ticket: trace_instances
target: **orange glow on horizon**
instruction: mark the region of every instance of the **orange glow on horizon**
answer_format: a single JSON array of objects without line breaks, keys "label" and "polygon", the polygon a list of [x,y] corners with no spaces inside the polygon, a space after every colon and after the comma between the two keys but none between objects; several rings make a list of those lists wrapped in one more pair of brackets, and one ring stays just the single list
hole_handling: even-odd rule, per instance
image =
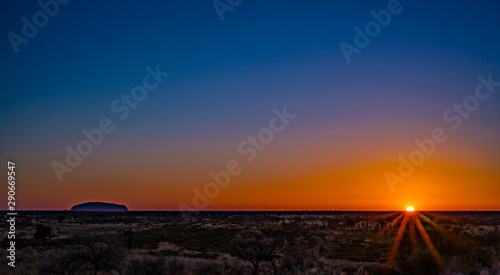
[{"label": "orange glow on horizon", "polygon": [[[21,174],[19,180],[25,183],[21,210],[60,210],[69,209],[75,204],[91,201],[99,201],[123,204],[131,210],[178,210],[181,203],[195,209],[195,203],[205,206],[197,210],[232,210],[299,211],[303,210],[378,211],[405,211],[407,206],[414,205],[415,211],[499,211],[500,172],[485,168],[479,169],[472,163],[445,156],[440,159],[430,159],[403,182],[396,184],[393,193],[384,177],[385,170],[397,173],[398,163],[393,161],[393,156],[385,156],[396,151],[366,152],[336,163],[331,157],[336,154],[324,154],[326,148],[321,146],[322,142],[310,142],[316,146],[306,150],[299,147],[295,152],[286,151],[291,145],[286,142],[273,145],[275,149],[250,164],[243,160],[239,160],[244,172],[231,178],[227,186],[216,191],[216,195],[206,194],[205,190],[215,192],[207,187],[214,180],[207,174],[212,170],[216,172],[222,169],[214,159],[224,162],[226,156],[197,159],[193,164],[192,159],[195,152],[186,153],[179,149],[160,149],[154,144],[148,145],[139,152],[131,149],[122,150],[113,154],[100,156],[93,161],[79,167],[78,172],[68,174],[64,184],[55,184],[53,171],[36,165],[36,161],[26,162],[25,167],[31,172]],[[182,157],[166,162],[162,158],[166,155],[178,155]],[[152,160],[147,165],[142,162],[143,158]],[[343,156],[347,156],[349,152],[339,152]],[[133,152],[134,158],[129,157]]]}]

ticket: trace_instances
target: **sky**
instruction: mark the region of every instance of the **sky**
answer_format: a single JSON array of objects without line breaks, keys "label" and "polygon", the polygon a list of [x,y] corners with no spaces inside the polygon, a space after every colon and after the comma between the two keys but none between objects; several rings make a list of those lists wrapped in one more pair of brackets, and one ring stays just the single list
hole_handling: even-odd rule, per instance
[{"label": "sky", "polygon": [[[132,210],[401,210],[412,204],[416,210],[500,210],[500,97],[499,90],[500,73],[499,2],[456,1],[452,4],[430,1],[288,1],[279,3],[266,1],[79,1],[43,1],[45,8],[36,2],[3,1],[0,5],[1,63],[0,140],[2,185],[7,186],[7,161],[15,162],[16,184],[16,210],[63,210],[82,202],[99,201],[123,204]],[[79,143],[85,155],[71,163],[67,161],[68,148],[76,151]],[[100,128],[102,141],[96,133],[95,146],[82,132]],[[229,182],[216,183],[210,175],[220,171],[219,175],[229,175]],[[0,199],[0,209],[7,209],[7,187]],[[427,145],[427,153],[415,144],[416,138]],[[356,51],[345,55],[345,44]],[[377,23],[373,14],[379,14],[383,24]],[[256,136],[256,146],[248,140]]]}]

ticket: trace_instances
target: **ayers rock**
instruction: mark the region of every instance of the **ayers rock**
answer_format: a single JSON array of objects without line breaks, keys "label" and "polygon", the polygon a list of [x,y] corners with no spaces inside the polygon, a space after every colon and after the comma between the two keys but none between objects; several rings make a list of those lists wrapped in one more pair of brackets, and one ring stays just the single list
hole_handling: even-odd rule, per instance
[{"label": "ayers rock", "polygon": [[80,204],[73,206],[70,211],[128,211],[127,207],[124,205],[115,204],[111,203],[97,202],[89,202]]}]

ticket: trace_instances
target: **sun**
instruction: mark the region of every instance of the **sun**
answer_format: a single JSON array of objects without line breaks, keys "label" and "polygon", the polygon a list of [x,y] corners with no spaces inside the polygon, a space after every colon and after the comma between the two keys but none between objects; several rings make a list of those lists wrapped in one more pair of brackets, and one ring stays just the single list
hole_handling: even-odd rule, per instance
[{"label": "sun", "polygon": [[415,209],[411,206],[408,206],[406,209],[406,211],[411,212],[415,211],[413,210]]}]

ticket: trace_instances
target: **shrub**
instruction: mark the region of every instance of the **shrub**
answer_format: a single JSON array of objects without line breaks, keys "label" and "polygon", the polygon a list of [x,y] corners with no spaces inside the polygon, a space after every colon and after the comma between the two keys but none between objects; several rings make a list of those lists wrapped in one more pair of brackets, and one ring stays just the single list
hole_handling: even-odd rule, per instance
[{"label": "shrub", "polygon": [[424,274],[430,275],[435,274],[439,274],[440,268],[438,264],[433,257],[428,249],[423,247],[420,247],[414,250],[413,250],[409,257],[402,259],[400,258],[397,262],[397,267],[405,274],[413,274],[417,275]]},{"label": "shrub", "polygon": [[49,274],[64,275],[79,274],[84,268],[84,264],[86,264],[82,260],[78,251],[54,250],[49,252],[45,261],[39,266],[38,271],[39,274]]},{"label": "shrub", "polygon": [[123,250],[114,239],[97,236],[87,236],[78,240],[78,243],[82,244],[84,248],[78,255],[79,259],[85,263],[87,271],[92,271],[96,274],[101,271],[109,273],[119,267],[125,255]]},{"label": "shrub", "polygon": [[52,231],[51,227],[47,225],[41,224],[37,224],[36,226],[36,230],[34,234],[34,238],[39,239],[43,241],[48,238]]},{"label": "shrub", "polygon": [[310,269],[318,267],[320,263],[319,258],[319,249],[309,249],[306,242],[303,237],[295,238],[293,245],[289,245],[285,240],[282,251],[283,255],[280,259],[281,269],[285,274],[293,273],[291,274],[303,273]]},{"label": "shrub", "polygon": [[261,263],[268,262],[274,271],[276,270],[276,252],[277,242],[270,238],[266,238],[260,230],[254,229],[243,233],[249,236],[245,238],[240,233],[230,242],[229,247],[231,254],[250,263],[252,267],[250,267],[252,274],[256,274],[260,271]]}]

